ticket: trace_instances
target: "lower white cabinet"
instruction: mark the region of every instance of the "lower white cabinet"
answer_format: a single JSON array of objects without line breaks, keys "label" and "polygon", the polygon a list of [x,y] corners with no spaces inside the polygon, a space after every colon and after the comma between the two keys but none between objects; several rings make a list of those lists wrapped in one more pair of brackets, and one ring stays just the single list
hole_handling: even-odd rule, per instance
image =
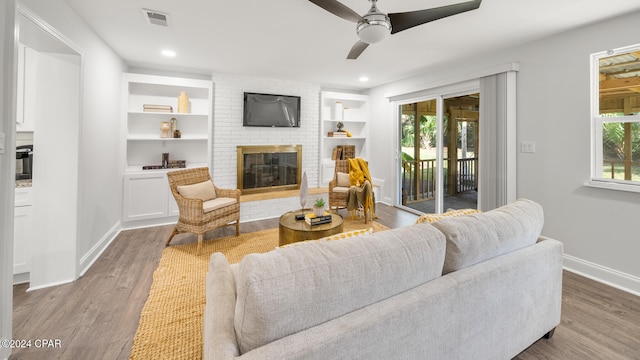
[{"label": "lower white cabinet", "polygon": [[178,215],[178,208],[169,187],[166,172],[162,171],[154,171],[147,173],[130,173],[124,175],[124,192],[123,203],[124,207],[123,212],[124,222],[136,222],[136,221],[157,219],[159,220],[172,218]]},{"label": "lower white cabinet", "polygon": [[[32,190],[29,186],[28,188],[16,188],[15,193],[14,222],[14,240],[13,275],[28,274],[31,270],[31,251],[33,232],[33,217],[32,194]],[[25,280],[29,278],[27,276]]]}]

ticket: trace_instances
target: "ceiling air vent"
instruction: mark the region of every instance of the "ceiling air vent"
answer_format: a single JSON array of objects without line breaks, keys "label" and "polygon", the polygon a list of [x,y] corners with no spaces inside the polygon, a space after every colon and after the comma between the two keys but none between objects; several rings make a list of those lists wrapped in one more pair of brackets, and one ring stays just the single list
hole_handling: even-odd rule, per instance
[{"label": "ceiling air vent", "polygon": [[154,10],[146,9],[142,9],[143,14],[145,19],[147,23],[166,27],[169,26],[169,18],[170,20],[169,14],[161,12]]}]

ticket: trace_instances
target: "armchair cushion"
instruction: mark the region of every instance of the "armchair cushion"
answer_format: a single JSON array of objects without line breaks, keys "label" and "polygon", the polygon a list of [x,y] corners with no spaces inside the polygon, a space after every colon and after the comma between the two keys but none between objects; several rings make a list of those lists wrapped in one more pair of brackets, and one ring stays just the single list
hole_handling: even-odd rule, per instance
[{"label": "armchair cushion", "polygon": [[208,180],[203,182],[190,185],[181,185],[177,186],[177,189],[180,194],[181,195],[186,198],[192,198],[199,199],[205,201],[211,200],[216,198],[216,194],[214,185],[212,181]]},{"label": "armchair cushion", "polygon": [[345,193],[345,194],[349,192],[350,187],[345,187],[337,186],[335,187],[334,187],[332,191],[336,193]]},{"label": "armchair cushion", "polygon": [[340,187],[350,187],[351,183],[350,180],[350,176],[348,173],[338,172],[336,173],[337,181],[337,186]]},{"label": "armchair cushion", "polygon": [[233,198],[229,198],[219,197],[214,199],[203,202],[203,207],[204,213],[207,213],[227,206],[235,204],[237,200]]}]

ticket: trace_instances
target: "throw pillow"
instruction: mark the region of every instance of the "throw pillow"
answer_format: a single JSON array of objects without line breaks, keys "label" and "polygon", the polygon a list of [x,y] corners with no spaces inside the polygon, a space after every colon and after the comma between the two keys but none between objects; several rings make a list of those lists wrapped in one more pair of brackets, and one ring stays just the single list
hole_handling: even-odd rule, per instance
[{"label": "throw pillow", "polygon": [[185,185],[177,187],[179,194],[186,198],[192,198],[199,199],[205,201],[211,200],[216,198],[216,194],[214,185],[212,181],[208,180],[203,182],[190,185]]},{"label": "throw pillow", "polygon": [[442,214],[423,214],[416,220],[416,224],[428,222],[428,223],[432,223],[439,220],[450,217],[455,217],[469,214],[478,213],[480,212],[480,210],[474,209],[463,209],[455,210],[449,209],[448,211]]},{"label": "throw pillow", "polygon": [[337,186],[340,187],[350,187],[351,185],[350,178],[348,173],[337,172],[336,174],[337,180]]}]

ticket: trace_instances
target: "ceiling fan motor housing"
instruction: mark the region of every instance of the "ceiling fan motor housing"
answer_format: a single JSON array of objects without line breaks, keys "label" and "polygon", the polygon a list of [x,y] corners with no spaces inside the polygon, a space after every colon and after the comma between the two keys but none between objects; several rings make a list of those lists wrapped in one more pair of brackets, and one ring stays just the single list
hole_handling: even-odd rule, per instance
[{"label": "ceiling fan motor housing", "polygon": [[357,23],[357,34],[362,41],[369,44],[373,44],[381,41],[390,35],[391,29],[391,24],[390,19],[386,14],[379,11],[375,5],[375,1],[372,1],[373,5],[369,12],[362,17],[362,20]]}]

